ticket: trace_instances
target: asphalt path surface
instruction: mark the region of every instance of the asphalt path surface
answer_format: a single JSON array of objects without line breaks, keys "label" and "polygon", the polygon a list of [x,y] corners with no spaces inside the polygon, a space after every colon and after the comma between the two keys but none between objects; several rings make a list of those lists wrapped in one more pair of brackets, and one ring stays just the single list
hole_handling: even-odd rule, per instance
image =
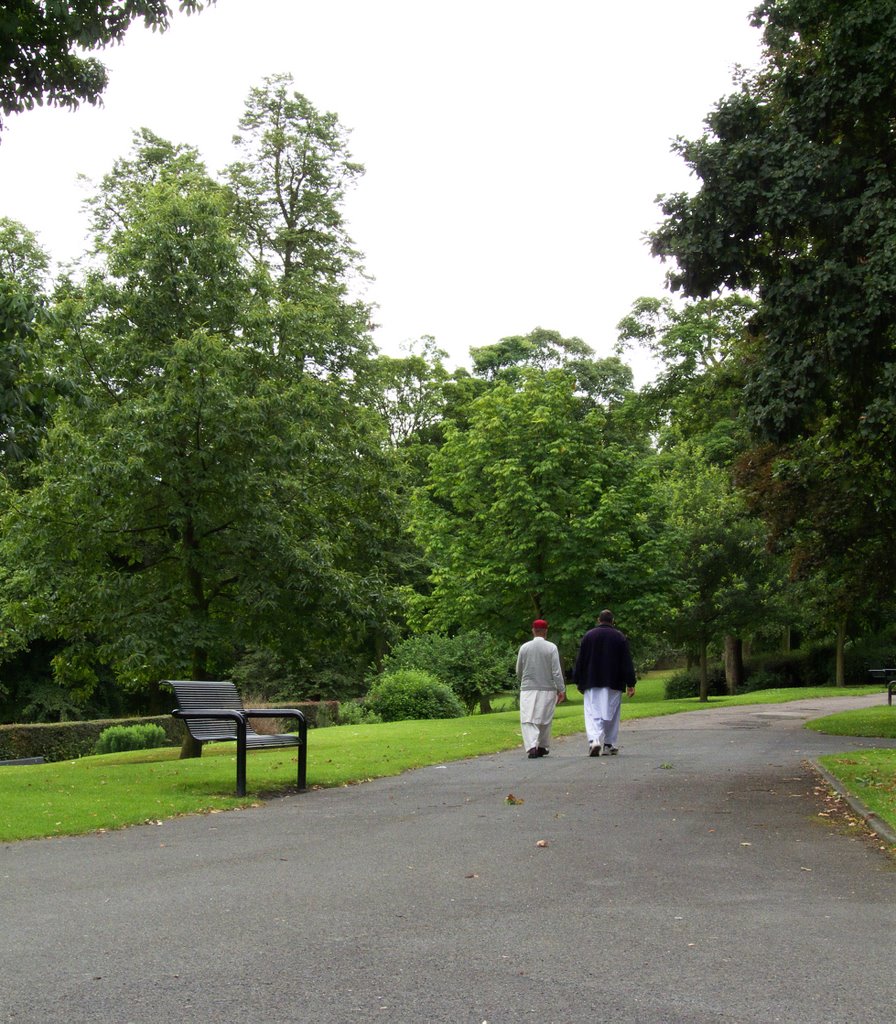
[{"label": "asphalt path surface", "polygon": [[[361,785],[292,795],[247,810],[185,818],[108,833],[0,846],[0,1021],[135,1024],[175,1021],[341,1024],[351,1022],[670,1024],[781,1022],[788,1024],[893,1024],[896,1013],[896,862],[878,840],[837,828],[825,785],[810,763],[817,755],[891,743],[825,736],[803,729],[805,719],[882,700],[879,696],[704,711],[622,724],[620,756],[588,759],[583,735],[556,741],[549,757],[529,761],[520,750],[440,765]],[[314,746],[312,733],[308,772],[313,782]]]}]

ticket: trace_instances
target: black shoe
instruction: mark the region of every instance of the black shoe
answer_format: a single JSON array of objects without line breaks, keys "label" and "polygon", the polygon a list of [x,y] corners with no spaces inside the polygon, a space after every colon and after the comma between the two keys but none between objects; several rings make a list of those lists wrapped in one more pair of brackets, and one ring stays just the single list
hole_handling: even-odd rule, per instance
[{"label": "black shoe", "polygon": [[540,756],[539,752],[537,747],[532,747],[527,753],[528,758],[536,758]]},{"label": "black shoe", "polygon": [[589,747],[589,756],[593,757],[597,757],[601,756],[601,744],[591,744]]},{"label": "black shoe", "polygon": [[538,756],[547,756],[549,753],[549,749],[541,747],[537,747]]},{"label": "black shoe", "polygon": [[615,755],[619,754],[619,748],[610,744],[604,744],[602,752],[604,756]]}]

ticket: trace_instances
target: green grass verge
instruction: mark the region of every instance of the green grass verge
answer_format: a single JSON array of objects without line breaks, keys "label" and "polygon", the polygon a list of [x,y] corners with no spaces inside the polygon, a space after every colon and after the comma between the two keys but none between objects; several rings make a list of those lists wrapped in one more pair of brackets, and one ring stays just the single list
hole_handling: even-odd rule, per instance
[{"label": "green grass verge", "polygon": [[843,712],[813,720],[807,723],[807,728],[826,734],[859,737],[872,737],[896,739],[896,706],[881,705],[865,709]]},{"label": "green grass verge", "polygon": [[[235,744],[208,745],[200,759],[180,760],[176,748],[118,753],[44,765],[0,767],[0,842],[76,834],[124,827],[194,813],[211,813],[257,804],[264,796],[287,792],[295,785],[295,753],[292,749],[250,752],[247,773],[250,796],[235,797]],[[515,708],[496,713],[449,720],[404,722],[358,726],[348,725],[312,731],[309,742],[308,785],[335,787],[401,773],[410,769],[512,749],[520,744],[519,717]],[[777,703],[807,697],[842,696],[844,691],[831,688],[768,691],[736,697],[717,697],[704,704],[694,699],[663,701],[665,674],[657,673],[639,682],[635,699],[623,699],[623,718],[627,720],[731,705]],[[558,737],[582,733],[582,698],[574,689],[555,714],[554,735]],[[880,692],[880,687],[850,688],[850,694]]]},{"label": "green grass verge", "polygon": [[[891,833],[896,833],[896,751],[888,749],[870,749],[864,751],[839,755],[830,755],[819,758],[819,762],[837,779],[847,792],[858,799],[867,809],[875,814],[888,826]],[[889,708],[890,712],[896,716],[896,710]]]},{"label": "green grass verge", "polygon": [[[888,825],[891,832],[896,833],[896,751],[888,749],[870,749],[853,753],[820,757],[819,761],[826,770],[839,781],[843,788]],[[896,706],[881,705],[866,709],[844,712],[807,722],[807,728],[823,733],[844,736],[896,739]]]}]

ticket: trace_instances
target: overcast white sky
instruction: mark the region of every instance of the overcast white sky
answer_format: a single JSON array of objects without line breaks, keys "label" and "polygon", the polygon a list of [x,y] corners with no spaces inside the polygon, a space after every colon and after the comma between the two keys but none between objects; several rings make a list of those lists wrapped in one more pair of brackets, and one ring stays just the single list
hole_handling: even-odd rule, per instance
[{"label": "overcast white sky", "polygon": [[[132,131],[145,126],[167,139],[197,146],[213,173],[235,158],[230,143],[249,90],[270,74],[286,72],[318,109],[334,111],[351,133],[352,155],[368,169],[345,208],[350,230],[374,279],[365,296],[375,304],[379,349],[395,356],[407,342],[430,333],[456,364],[469,364],[468,349],[541,326],[583,338],[600,356],[612,353],[617,324],[639,295],[662,295],[665,268],[648,254],[643,235],[658,223],[657,193],[689,189],[686,167],[669,152],[673,136],[695,137],[716,100],[732,91],[733,65],[757,66],[761,36],[747,21],[758,0],[457,0],[439,4],[413,0],[221,0],[198,17],[175,16],[170,32],[158,36],[135,24],[122,46],[99,53],[112,78],[102,107],[69,112],[43,108],[8,118],[0,147],[0,214],[24,222],[60,262],[82,253],[86,229],[79,172],[96,181],[130,148]],[[642,384],[650,363],[631,358]]]}]

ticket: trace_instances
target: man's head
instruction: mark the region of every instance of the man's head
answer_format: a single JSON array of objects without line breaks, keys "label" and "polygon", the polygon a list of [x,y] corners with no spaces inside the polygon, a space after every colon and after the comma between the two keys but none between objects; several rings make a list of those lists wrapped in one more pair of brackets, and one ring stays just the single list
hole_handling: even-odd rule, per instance
[{"label": "man's head", "polygon": [[548,628],[548,623],[542,619],[535,619],[532,624],[532,631],[534,636],[546,636]]},{"label": "man's head", "polygon": [[612,611],[606,609],[599,612],[598,621],[601,624],[612,625],[614,621],[614,617]]}]

